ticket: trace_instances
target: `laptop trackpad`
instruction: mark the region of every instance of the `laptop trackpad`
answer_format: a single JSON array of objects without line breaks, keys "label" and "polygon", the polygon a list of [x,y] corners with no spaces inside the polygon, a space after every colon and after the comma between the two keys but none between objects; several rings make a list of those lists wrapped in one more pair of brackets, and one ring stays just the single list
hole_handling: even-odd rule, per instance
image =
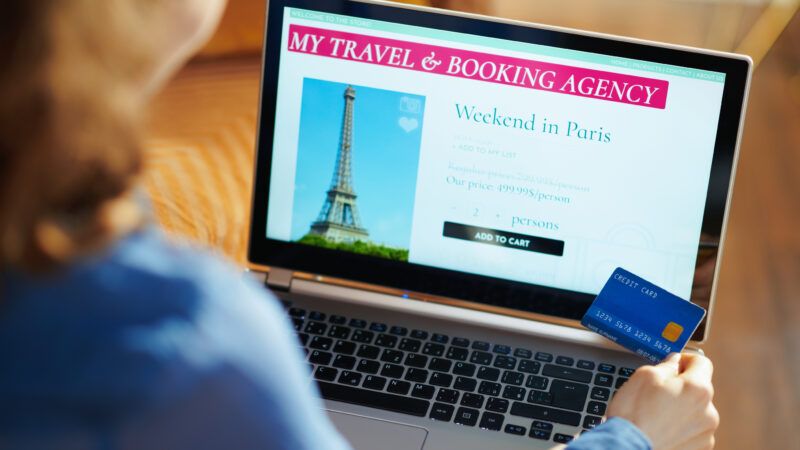
[{"label": "laptop trackpad", "polygon": [[349,414],[332,411],[327,411],[334,425],[350,443],[354,450],[421,450],[428,432],[423,428]]}]

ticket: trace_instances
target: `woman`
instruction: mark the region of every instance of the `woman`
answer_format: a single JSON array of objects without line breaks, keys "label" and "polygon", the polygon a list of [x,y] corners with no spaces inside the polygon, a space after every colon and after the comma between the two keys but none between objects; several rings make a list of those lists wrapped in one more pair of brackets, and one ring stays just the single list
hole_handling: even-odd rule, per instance
[{"label": "woman", "polygon": [[[327,421],[279,305],[254,281],[242,279],[239,270],[201,252],[169,244],[155,227],[148,225],[132,194],[142,165],[140,134],[141,114],[147,101],[211,34],[225,5],[223,0],[6,0],[0,22],[0,190],[0,448],[63,449],[344,449],[348,446]],[[662,365],[640,369],[619,392],[609,409],[610,421],[572,443],[569,448],[692,449],[711,448],[718,417],[711,401],[711,365],[704,357],[675,355]]]}]

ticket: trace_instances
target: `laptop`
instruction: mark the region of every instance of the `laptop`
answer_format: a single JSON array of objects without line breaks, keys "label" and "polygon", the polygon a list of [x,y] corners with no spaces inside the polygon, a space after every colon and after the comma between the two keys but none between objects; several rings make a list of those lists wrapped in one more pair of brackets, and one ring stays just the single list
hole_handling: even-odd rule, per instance
[{"label": "laptop", "polygon": [[567,442],[603,422],[609,400],[645,360],[580,327],[580,319],[614,269],[621,266],[708,310],[707,317],[691,338],[690,347],[698,352],[709,334],[718,270],[752,64],[743,56],[387,2],[359,0],[271,0],[268,7],[248,266],[285,304],[310,368],[308,381],[316,383],[332,421],[356,449],[535,449]]}]

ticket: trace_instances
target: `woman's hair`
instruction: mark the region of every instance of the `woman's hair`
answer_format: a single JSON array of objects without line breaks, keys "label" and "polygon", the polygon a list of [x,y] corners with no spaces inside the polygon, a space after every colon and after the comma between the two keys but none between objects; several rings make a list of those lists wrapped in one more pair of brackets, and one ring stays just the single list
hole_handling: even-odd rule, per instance
[{"label": "woman's hair", "polygon": [[[107,242],[113,232],[103,219],[101,212],[106,205],[129,190],[142,166],[142,155],[139,137],[140,117],[143,102],[141,98],[153,42],[149,42],[146,17],[157,0],[4,0],[0,23],[0,153],[0,269],[40,270],[59,265],[69,258]],[[46,242],[57,235],[56,245]]]}]

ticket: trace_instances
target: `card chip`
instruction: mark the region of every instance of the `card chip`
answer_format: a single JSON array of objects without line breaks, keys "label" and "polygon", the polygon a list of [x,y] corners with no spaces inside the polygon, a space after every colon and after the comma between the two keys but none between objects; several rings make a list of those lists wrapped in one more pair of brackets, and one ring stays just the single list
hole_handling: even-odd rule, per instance
[{"label": "card chip", "polygon": [[671,342],[676,342],[682,333],[684,329],[681,325],[670,321],[665,327],[661,334],[663,338],[664,338]]}]

